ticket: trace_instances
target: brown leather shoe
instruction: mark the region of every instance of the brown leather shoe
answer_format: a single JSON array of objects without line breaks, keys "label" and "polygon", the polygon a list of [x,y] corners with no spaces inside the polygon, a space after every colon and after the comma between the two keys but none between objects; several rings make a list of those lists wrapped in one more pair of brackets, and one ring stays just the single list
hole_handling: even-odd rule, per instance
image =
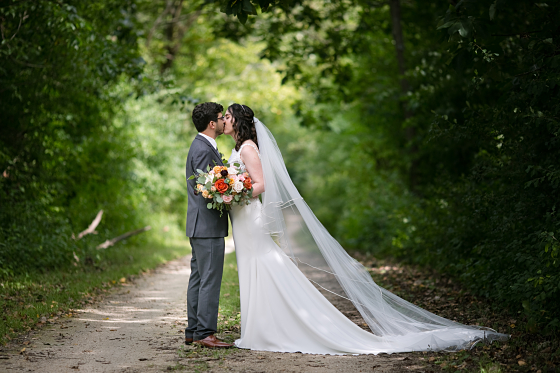
[{"label": "brown leather shoe", "polygon": [[217,339],[214,335],[211,335],[201,340],[194,341],[193,343],[202,345],[202,346],[210,348],[229,348],[234,346],[231,344],[226,343]]},{"label": "brown leather shoe", "polygon": [[185,338],[185,343],[186,345],[190,345],[193,341],[193,338]]}]

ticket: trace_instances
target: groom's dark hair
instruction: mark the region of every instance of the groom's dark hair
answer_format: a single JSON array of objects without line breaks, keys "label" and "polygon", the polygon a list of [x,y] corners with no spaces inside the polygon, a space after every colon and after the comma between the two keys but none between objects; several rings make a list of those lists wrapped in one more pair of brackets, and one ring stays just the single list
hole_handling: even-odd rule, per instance
[{"label": "groom's dark hair", "polygon": [[217,122],[218,114],[223,111],[223,106],[217,103],[213,102],[206,102],[198,105],[193,109],[192,116],[192,120],[198,132],[202,132],[206,130],[210,122],[213,121]]}]

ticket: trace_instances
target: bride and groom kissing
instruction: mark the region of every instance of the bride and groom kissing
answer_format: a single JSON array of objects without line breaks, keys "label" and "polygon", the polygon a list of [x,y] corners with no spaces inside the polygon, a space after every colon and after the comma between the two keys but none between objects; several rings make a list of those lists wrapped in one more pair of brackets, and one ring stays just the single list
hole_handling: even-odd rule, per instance
[{"label": "bride and groom kissing", "polygon": [[[369,354],[437,350],[455,351],[471,347],[481,341],[506,340],[508,336],[483,327],[463,325],[435,315],[404,300],[377,285],[363,266],[351,257],[320,223],[293,184],[273,135],[247,105],[231,104],[223,114],[223,105],[211,102],[196,105],[192,113],[192,120],[198,132],[189,149],[186,166],[188,189],[188,204],[186,234],[192,247],[191,270],[187,295],[188,326],[185,330],[185,342],[198,344],[210,348],[226,348],[234,346],[252,350],[322,354]],[[231,135],[235,142],[228,164],[238,164],[242,172],[248,172],[252,180],[252,198],[249,204],[231,206],[229,214],[208,208],[206,198],[197,191],[196,181],[188,178],[197,171],[223,164],[215,139],[222,134]],[[233,345],[216,339],[220,289],[224,259],[224,239],[228,234],[228,215],[231,220],[239,277],[241,312],[241,336]],[[371,332],[364,330],[351,321],[323,296],[318,287],[350,300],[368,325]],[[319,277],[307,277],[310,272],[320,273]],[[335,278],[335,286],[330,282],[321,278]]]}]

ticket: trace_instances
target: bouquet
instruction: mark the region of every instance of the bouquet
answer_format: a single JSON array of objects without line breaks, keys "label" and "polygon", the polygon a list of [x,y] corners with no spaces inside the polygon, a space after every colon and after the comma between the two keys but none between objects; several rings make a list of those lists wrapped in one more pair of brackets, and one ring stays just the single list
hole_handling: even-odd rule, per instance
[{"label": "bouquet", "polygon": [[188,180],[196,179],[197,183],[195,190],[195,195],[202,194],[202,196],[208,200],[207,209],[215,209],[220,211],[220,216],[222,216],[224,210],[229,211],[232,205],[238,205],[249,204],[252,197],[253,188],[251,179],[248,173],[240,170],[238,163],[228,164],[226,162],[227,166],[214,166],[213,168],[207,167],[207,172],[197,169],[197,175],[192,175]]}]

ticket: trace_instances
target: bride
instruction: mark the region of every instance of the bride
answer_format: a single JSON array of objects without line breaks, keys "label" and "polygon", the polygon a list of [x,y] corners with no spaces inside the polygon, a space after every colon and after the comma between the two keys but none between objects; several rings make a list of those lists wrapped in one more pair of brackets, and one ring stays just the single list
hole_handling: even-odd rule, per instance
[{"label": "bride", "polygon": [[[241,338],[234,343],[238,348],[282,352],[298,352],[316,354],[370,354],[438,350],[455,351],[471,347],[479,341],[507,340],[508,336],[486,328],[463,325],[435,315],[404,300],[375,284],[367,270],[347,253],[319,222],[292,183],[275,140],[270,132],[254,115],[253,111],[246,105],[233,104],[229,106],[225,118],[224,134],[232,136],[236,144],[229,159],[229,163],[237,163],[248,172],[253,181],[253,197],[261,195],[262,199],[254,198],[249,205],[233,206],[230,212],[238,266],[241,309]],[[347,318],[324,297],[317,287],[350,300],[369,326],[371,333],[364,330]]]}]

